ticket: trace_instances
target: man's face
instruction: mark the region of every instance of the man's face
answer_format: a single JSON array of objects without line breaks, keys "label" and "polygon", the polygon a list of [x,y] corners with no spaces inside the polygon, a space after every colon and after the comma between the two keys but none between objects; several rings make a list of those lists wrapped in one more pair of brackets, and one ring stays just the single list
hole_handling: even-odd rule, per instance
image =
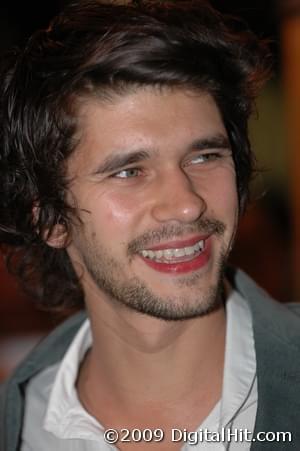
[{"label": "man's face", "polygon": [[82,283],[87,297],[92,297],[96,303],[108,302],[114,309],[127,308],[167,320],[184,319],[207,314],[219,304],[224,265],[231,247],[237,226],[238,210],[235,170],[227,135],[220,113],[212,97],[208,94],[191,92],[180,89],[139,88],[133,93],[117,97],[110,101],[88,100],[81,106],[79,118],[80,144],[68,162],[68,175],[72,180],[68,199],[78,207],[81,223],[73,227],[72,240],[68,250],[72,262],[82,276]]}]

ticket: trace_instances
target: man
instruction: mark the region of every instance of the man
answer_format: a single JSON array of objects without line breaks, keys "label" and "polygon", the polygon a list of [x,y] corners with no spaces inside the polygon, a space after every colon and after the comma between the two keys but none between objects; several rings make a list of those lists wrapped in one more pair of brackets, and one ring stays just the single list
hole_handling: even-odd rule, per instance
[{"label": "man", "polygon": [[[250,32],[232,32],[226,21],[204,1],[146,2],[123,5],[92,2],[71,4],[47,29],[32,36],[24,50],[6,61],[2,74],[1,115],[1,240],[10,258],[10,266],[47,308],[56,309],[85,305],[87,311],[69,319],[40,344],[3,387],[2,400],[1,451],[95,450],[122,449],[158,450],[201,449],[224,450],[299,449],[300,322],[297,314],[274,302],[241,272],[225,268],[234,239],[239,218],[245,208],[254,161],[247,134],[247,123],[257,91],[268,74],[264,47]],[[290,437],[277,437],[278,432],[290,433]]]}]

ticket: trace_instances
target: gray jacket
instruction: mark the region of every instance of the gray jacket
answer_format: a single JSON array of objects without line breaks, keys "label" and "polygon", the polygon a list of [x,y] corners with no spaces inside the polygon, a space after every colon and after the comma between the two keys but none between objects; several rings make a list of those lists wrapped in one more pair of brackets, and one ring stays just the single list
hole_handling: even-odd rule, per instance
[{"label": "gray jacket", "polygon": [[[248,302],[252,312],[257,364],[258,396],[258,404],[254,435],[261,431],[268,432],[291,432],[294,440],[290,443],[278,442],[253,442],[251,446],[252,451],[267,450],[300,450],[300,304],[289,305],[289,308],[274,301],[247,276],[243,272],[229,269],[228,276],[232,284]],[[18,451],[20,443],[24,408],[24,393],[27,381],[45,368],[61,360],[70,343],[86,316],[84,311],[70,318],[55,330],[39,344],[16,370],[11,378],[1,387],[0,396],[0,451]]]}]

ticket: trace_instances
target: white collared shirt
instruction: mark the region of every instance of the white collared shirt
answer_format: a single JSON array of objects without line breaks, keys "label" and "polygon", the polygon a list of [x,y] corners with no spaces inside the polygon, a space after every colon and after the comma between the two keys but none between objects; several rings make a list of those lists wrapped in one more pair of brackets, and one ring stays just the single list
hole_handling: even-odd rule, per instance
[{"label": "white collared shirt", "polygon": [[[84,409],[78,398],[75,385],[80,364],[86,352],[92,344],[92,338],[89,320],[86,320],[77,333],[61,362],[44,370],[31,380],[26,389],[24,424],[22,436],[21,451],[100,451],[117,450],[115,446],[107,444],[104,439],[104,427]],[[202,423],[197,430],[197,439],[201,441],[202,431],[218,432],[228,438],[226,431],[232,432],[247,429],[252,432],[254,428],[257,406],[256,360],[253,333],[251,312],[246,302],[239,293],[233,291],[226,304],[226,336],[225,359],[222,394],[221,399]],[[235,441],[233,434],[230,441],[217,442],[213,441],[195,444],[183,443],[182,451],[202,450],[219,451],[245,451],[250,449],[250,442]]]}]

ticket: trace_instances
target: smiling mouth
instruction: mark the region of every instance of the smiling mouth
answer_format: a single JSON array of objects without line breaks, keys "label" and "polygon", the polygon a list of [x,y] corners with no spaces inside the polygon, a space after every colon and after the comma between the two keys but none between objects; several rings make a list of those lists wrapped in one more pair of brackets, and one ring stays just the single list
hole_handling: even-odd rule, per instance
[{"label": "smiling mouth", "polygon": [[180,247],[176,248],[170,248],[155,250],[144,250],[140,251],[141,256],[148,260],[153,261],[159,263],[175,264],[192,260],[199,256],[205,249],[205,240],[200,240],[191,246]]}]

